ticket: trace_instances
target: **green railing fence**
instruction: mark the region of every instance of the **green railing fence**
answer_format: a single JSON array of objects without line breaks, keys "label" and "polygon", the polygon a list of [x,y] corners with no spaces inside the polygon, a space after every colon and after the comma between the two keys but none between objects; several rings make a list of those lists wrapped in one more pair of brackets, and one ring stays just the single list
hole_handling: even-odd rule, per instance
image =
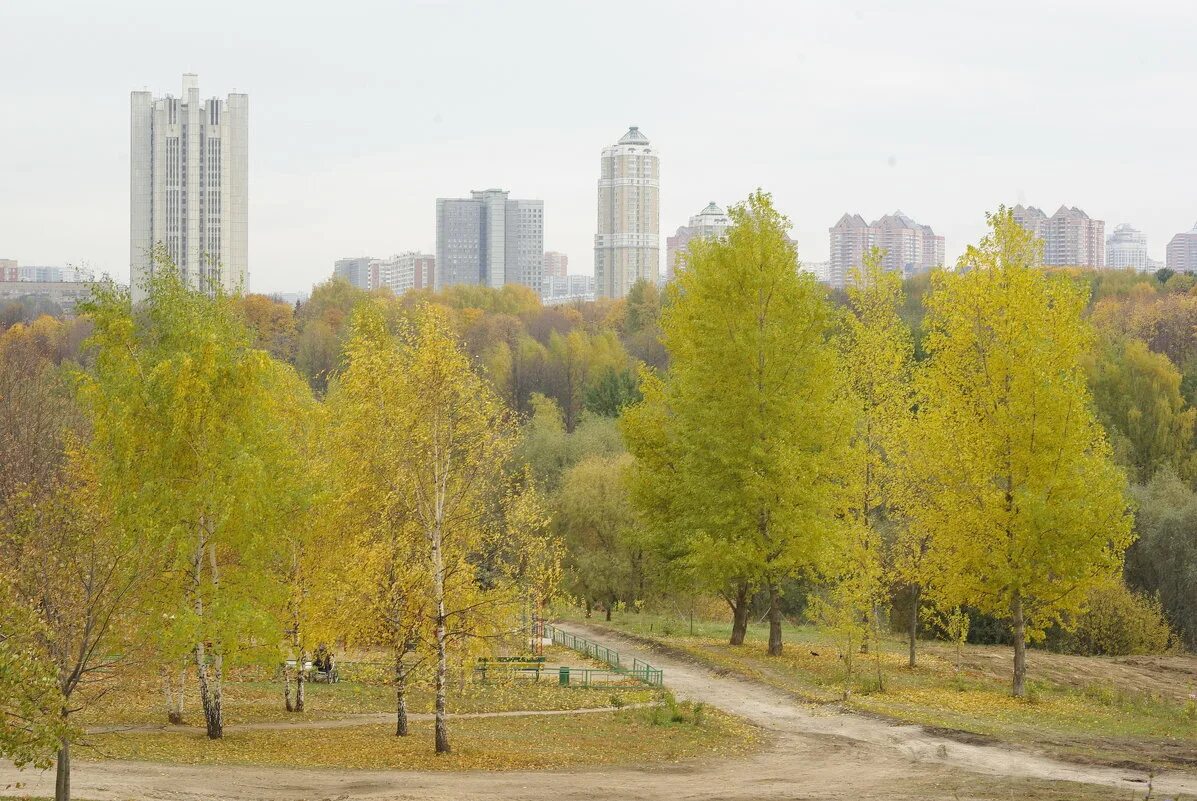
[{"label": "green railing fence", "polygon": [[633,678],[651,686],[663,686],[663,671],[635,657],[628,661],[618,652],[603,645],[560,629],[548,623],[543,623],[544,635],[554,643],[578,652],[607,664],[616,674]]}]

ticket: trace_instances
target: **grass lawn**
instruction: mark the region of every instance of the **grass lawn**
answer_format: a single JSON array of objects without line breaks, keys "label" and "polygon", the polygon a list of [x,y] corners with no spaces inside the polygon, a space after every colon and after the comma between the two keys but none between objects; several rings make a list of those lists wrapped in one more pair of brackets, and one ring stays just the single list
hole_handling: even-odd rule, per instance
[{"label": "grass lawn", "polygon": [[[1028,653],[1030,698],[1017,700],[1009,695],[1011,660],[1009,647],[965,646],[960,674],[956,674],[954,649],[942,643],[920,643],[919,666],[912,671],[906,667],[905,643],[896,639],[884,642],[880,657],[883,689],[878,686],[876,654],[856,656],[848,707],[854,710],[1035,747],[1063,758],[1119,765],[1197,769],[1197,702],[1189,695],[1197,691],[1197,656],[1108,658],[1067,656],[1033,650]],[[689,622],[645,614],[619,613],[609,625],[619,630],[667,644],[709,665],[751,677],[816,703],[842,703],[845,667],[830,636],[811,626],[785,625],[785,652],[779,657],[766,656],[767,625],[752,625],[744,647],[729,647],[730,622],[695,622],[692,636]]]},{"label": "grass lawn", "polygon": [[[227,681],[224,690],[224,717],[226,724],[280,721],[308,721],[334,719],[356,714],[394,712],[395,696],[393,687],[382,684],[343,681],[336,684],[307,684],[304,713],[288,713],[284,708],[282,685],[280,681]],[[610,706],[615,696],[628,705],[650,701],[654,693],[646,687],[632,684],[615,687],[558,687],[556,674],[537,681],[523,680],[454,683],[448,698],[450,712],[541,710],[563,710]],[[161,689],[155,677],[124,677],[99,701],[76,715],[73,720],[81,726],[162,724],[166,722]],[[192,680],[185,698],[184,720],[189,724],[202,727],[203,717],[197,690]],[[433,692],[426,686],[417,686],[408,695],[409,712],[432,712]]]},{"label": "grass lawn", "polygon": [[674,721],[664,709],[639,709],[597,714],[452,720],[451,726],[452,755],[437,757],[433,752],[433,729],[431,721],[413,722],[410,736],[398,739],[389,725],[373,725],[313,731],[255,731],[227,733],[223,740],[212,741],[199,734],[126,733],[89,736],[89,747],[76,749],[77,759],[116,759],[192,764],[282,766],[310,768],[407,769],[417,770],[512,769],[538,769],[601,764],[665,762],[732,755],[749,750],[757,740],[755,729],[718,711],[706,709],[695,714],[695,707],[682,704]]}]

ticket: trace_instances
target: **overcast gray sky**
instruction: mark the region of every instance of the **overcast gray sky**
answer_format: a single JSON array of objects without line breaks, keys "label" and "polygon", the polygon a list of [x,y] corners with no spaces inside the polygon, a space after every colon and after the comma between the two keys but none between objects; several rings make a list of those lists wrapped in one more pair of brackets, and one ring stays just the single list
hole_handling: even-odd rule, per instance
[{"label": "overcast gray sky", "polygon": [[946,236],[950,261],[982,233],[984,211],[1022,201],[1052,211],[1062,203],[1076,205],[1113,226],[1128,221],[1148,233],[1150,255],[1162,259],[1167,239],[1197,221],[1197,4],[1190,2],[791,2],[490,2],[128,2],[0,2],[0,256],[29,264],[88,263],[128,281],[128,93],[136,88],[178,94],[182,72],[198,72],[202,97],[241,91],[250,94],[250,280],[253,291],[305,290],[329,274],[335,258],[434,248],[434,199],[495,185],[546,203],[546,248],[566,251],[572,272],[591,272],[599,150],[638,124],[661,154],[662,238],[713,199],[726,205],[763,186],[794,222],[800,258],[816,261],[827,257],[827,228],[846,210],[872,218],[899,208]]}]

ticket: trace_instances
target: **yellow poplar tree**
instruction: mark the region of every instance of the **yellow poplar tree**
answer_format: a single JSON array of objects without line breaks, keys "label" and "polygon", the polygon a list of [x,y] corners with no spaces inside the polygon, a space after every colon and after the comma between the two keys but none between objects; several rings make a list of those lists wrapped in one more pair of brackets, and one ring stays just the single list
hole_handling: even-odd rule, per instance
[{"label": "yellow poplar tree", "polygon": [[1026,640],[1082,606],[1089,589],[1120,570],[1124,552],[1132,537],[1124,476],[1114,464],[1106,437],[1094,414],[1082,360],[1093,344],[1093,333],[1083,317],[1086,295],[1069,277],[1046,274],[1040,267],[1041,243],[1014,221],[1012,213],[1004,208],[988,217],[990,232],[961,257],[956,272],[936,274],[926,304],[926,361],[918,372],[919,436],[930,468],[926,502],[908,509],[933,536],[933,546],[952,567],[939,587],[943,609],[961,602],[1010,619],[1014,642],[1013,695],[1025,695]]},{"label": "yellow poplar tree", "polygon": [[795,251],[786,234],[789,223],[764,192],[756,192],[730,212],[733,223],[724,239],[692,243],[685,270],[671,287],[661,326],[672,365],[661,387],[645,386],[645,409],[632,412],[632,424],[625,428],[630,450],[638,460],[665,462],[673,468],[663,475],[636,469],[633,480],[656,485],[632,491],[634,502],[664,498],[671,514],[665,523],[696,565],[756,584],[768,592],[770,629],[768,652],[776,656],[782,649],[782,591],[787,581],[817,566],[826,552],[834,512],[839,503],[834,473],[847,432],[839,399],[836,354],[828,339],[833,319],[823,291],[809,274],[799,272]]},{"label": "yellow poplar tree", "polygon": [[883,270],[881,250],[873,249],[854,273],[847,289],[849,303],[837,341],[840,348],[845,404],[852,410],[855,422],[844,464],[844,508],[840,517],[845,529],[832,577],[835,584],[827,600],[843,608],[838,616],[847,621],[838,628],[879,645],[883,609],[889,601],[890,562],[887,539],[892,529],[893,486],[903,465],[894,461],[902,450],[895,445],[912,405],[911,384],[914,339],[898,313],[904,303],[900,275]]}]

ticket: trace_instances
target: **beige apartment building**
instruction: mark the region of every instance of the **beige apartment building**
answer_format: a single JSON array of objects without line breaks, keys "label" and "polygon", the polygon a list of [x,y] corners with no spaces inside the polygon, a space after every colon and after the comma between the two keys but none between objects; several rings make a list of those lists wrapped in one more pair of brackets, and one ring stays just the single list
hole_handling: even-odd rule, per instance
[{"label": "beige apartment building", "polygon": [[1166,267],[1177,272],[1197,272],[1197,224],[1189,231],[1176,234],[1169,242],[1166,253]]},{"label": "beige apartment building", "polygon": [[601,156],[601,171],[598,186],[597,232],[595,238],[595,277],[597,297],[623,298],[637,280],[646,280],[656,284],[659,279],[659,159],[648,138],[633,125],[617,143],[604,149]]},{"label": "beige apartment building", "polygon": [[544,261],[543,278],[565,278],[568,274],[568,257],[565,253],[553,251],[546,251],[544,254]]},{"label": "beige apartment building", "polygon": [[696,215],[689,217],[688,225],[678,227],[674,235],[666,238],[666,280],[673,280],[677,271],[685,268],[685,262],[690,242],[695,239],[717,239],[723,237],[731,225],[731,220],[721,207],[712,201]]},{"label": "beige apartment building", "polygon": [[1079,208],[1062,206],[1050,217],[1037,207],[1025,207],[1019,203],[1012,210],[1015,221],[1041,239],[1044,245],[1043,264],[1047,266],[1083,266],[1101,269],[1105,266],[1105,248],[1104,221],[1092,219]]},{"label": "beige apartment building", "polygon": [[845,214],[829,230],[830,256],[826,272],[828,284],[836,288],[844,288],[851,278],[852,270],[860,267],[866,254],[875,247],[882,251],[882,265],[885,270],[900,273],[905,279],[943,265],[945,254],[944,238],[934,233],[930,226],[917,223],[899,210],[869,223],[859,214]]}]

